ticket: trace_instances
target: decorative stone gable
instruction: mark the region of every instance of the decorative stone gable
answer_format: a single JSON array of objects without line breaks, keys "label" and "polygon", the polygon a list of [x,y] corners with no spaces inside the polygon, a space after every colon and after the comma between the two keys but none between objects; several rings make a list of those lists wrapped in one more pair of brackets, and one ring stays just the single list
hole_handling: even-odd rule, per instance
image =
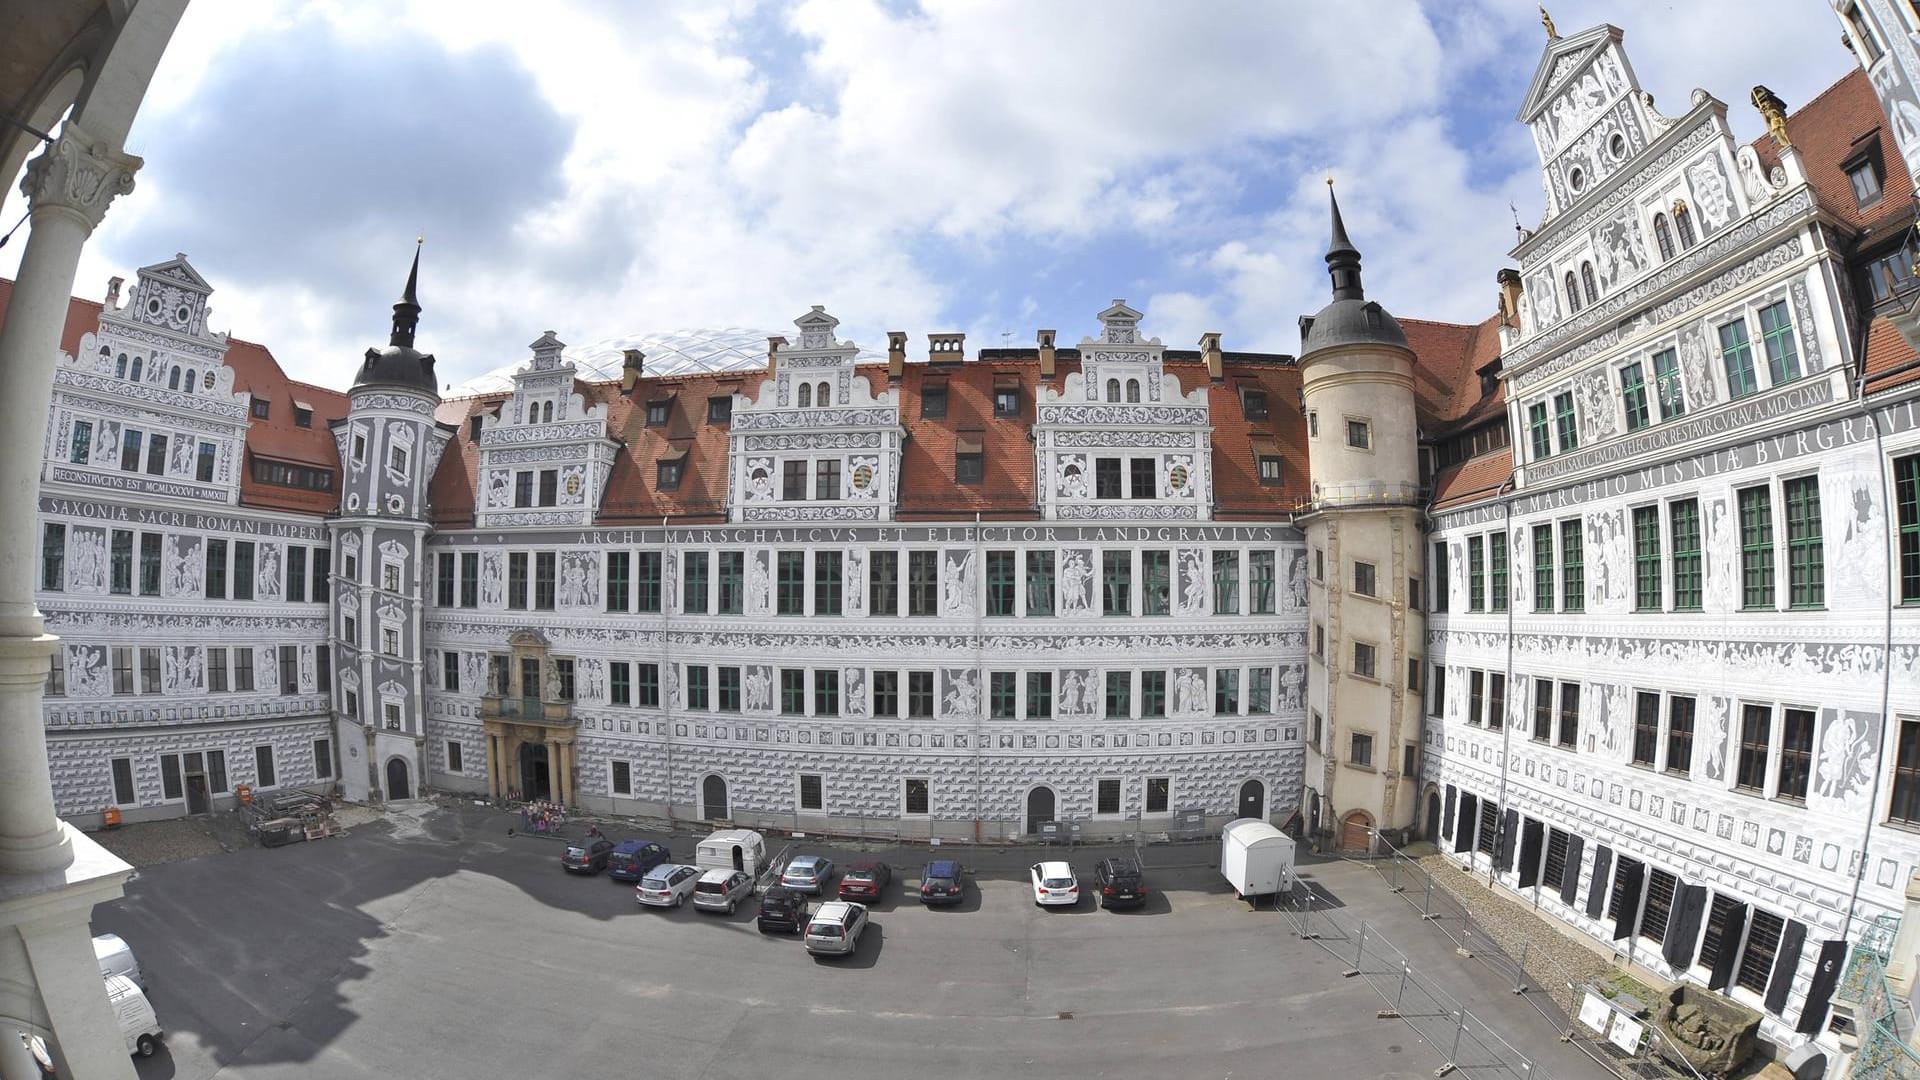
[{"label": "decorative stone gable", "polygon": [[1060,390],[1041,387],[1033,431],[1041,473],[1039,487],[1044,516],[1058,520],[1204,520],[1211,517],[1209,410],[1205,388],[1183,394],[1177,379],[1163,371],[1164,346],[1158,338],[1142,340],[1138,327],[1141,314],[1118,300],[1100,315],[1101,335],[1081,340],[1081,370],[1067,375]]},{"label": "decorative stone gable", "polygon": [[855,373],[858,346],[834,338],[838,320],[817,305],[794,321],[799,332],[799,347],[783,352],[784,338],[770,341],[770,374],[753,401],[736,403],[730,431],[730,520],[741,522],[880,521],[893,519],[903,437],[897,391],[889,387],[876,395],[867,377]]},{"label": "decorative stone gable", "polygon": [[210,285],[180,256],[138,271],[138,283],[122,303],[117,277],[111,284],[96,330],[83,335],[74,355],[61,355],[56,369],[45,455],[47,481],[230,505],[237,503],[248,416],[248,395],[233,392],[234,372],[223,363],[229,347],[227,336],[206,331]]},{"label": "decorative stone gable", "polygon": [[550,329],[530,344],[534,360],[514,374],[514,393],[496,416],[486,416],[478,443],[481,460],[477,515],[481,527],[588,525],[596,518],[618,445],[608,433],[608,408],[603,402],[590,406],[575,389],[575,365],[563,358],[564,345]]}]

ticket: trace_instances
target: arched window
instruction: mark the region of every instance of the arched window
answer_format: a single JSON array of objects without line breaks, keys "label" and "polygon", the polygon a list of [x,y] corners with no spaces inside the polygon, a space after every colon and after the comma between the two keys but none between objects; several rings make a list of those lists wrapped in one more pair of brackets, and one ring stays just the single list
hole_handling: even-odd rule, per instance
[{"label": "arched window", "polygon": [[1690,211],[1684,202],[1675,202],[1673,209],[1673,221],[1678,234],[1680,243],[1683,249],[1690,249],[1696,242],[1695,233],[1691,221]]},{"label": "arched window", "polygon": [[1138,379],[1128,379],[1126,382],[1126,400],[1130,403],[1138,403],[1140,400],[1140,384]]},{"label": "arched window", "polygon": [[548,423],[553,422],[554,416],[554,404],[551,400],[543,404],[543,422]]},{"label": "arched window", "polygon": [[1568,303],[1569,315],[1578,313],[1582,307],[1578,284],[1574,272],[1570,270],[1565,274],[1564,285]]},{"label": "arched window", "polygon": [[137,383],[141,381],[142,373],[143,358],[136,356],[133,359],[130,370],[130,380]]},{"label": "arched window", "polygon": [[1590,304],[1598,300],[1595,276],[1590,262],[1583,262],[1580,270],[1586,301]]},{"label": "arched window", "polygon": [[832,404],[832,398],[829,383],[823,381],[817,385],[816,394],[816,406],[821,407],[826,407]]},{"label": "arched window", "polygon": [[812,407],[812,384],[806,383],[801,383],[798,389],[797,402],[799,407],[804,408]]},{"label": "arched window", "polygon": [[181,376],[181,369],[176,366],[170,370],[169,377],[169,390],[178,390]]},{"label": "arched window", "polygon": [[117,360],[116,373],[116,378],[125,378],[127,374],[128,364],[128,356],[124,353],[120,353]]},{"label": "arched window", "polygon": [[1109,378],[1106,384],[1106,401],[1113,403],[1119,403],[1121,400],[1121,388],[1120,381],[1116,378]]},{"label": "arched window", "polygon": [[191,394],[196,391],[197,373],[192,369],[187,369],[184,381],[184,388],[187,393]]},{"label": "arched window", "polygon": [[1659,213],[1654,216],[1653,226],[1658,248],[1663,261],[1670,260],[1675,256],[1674,244],[1669,224],[1665,213]]}]

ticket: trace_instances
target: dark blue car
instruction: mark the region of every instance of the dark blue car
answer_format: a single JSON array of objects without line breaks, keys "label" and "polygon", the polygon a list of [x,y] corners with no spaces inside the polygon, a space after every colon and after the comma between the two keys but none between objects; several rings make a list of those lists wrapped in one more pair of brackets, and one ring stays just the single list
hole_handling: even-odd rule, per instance
[{"label": "dark blue car", "polygon": [[924,904],[958,904],[964,899],[964,885],[961,868],[957,862],[952,860],[935,860],[927,863],[921,878],[920,897]]},{"label": "dark blue car", "polygon": [[654,867],[671,861],[669,850],[662,844],[634,839],[627,839],[619,843],[612,852],[607,863],[610,878],[621,881],[638,881],[646,872]]}]

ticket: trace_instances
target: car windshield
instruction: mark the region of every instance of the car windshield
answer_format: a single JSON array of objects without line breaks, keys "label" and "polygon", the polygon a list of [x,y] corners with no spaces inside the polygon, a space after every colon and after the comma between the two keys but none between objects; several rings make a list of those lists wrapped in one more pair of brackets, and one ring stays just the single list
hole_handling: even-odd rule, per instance
[{"label": "car windshield", "polygon": [[1066,888],[1072,886],[1074,883],[1073,879],[1067,878],[1053,877],[1044,879],[1042,884],[1046,887],[1051,889]]}]

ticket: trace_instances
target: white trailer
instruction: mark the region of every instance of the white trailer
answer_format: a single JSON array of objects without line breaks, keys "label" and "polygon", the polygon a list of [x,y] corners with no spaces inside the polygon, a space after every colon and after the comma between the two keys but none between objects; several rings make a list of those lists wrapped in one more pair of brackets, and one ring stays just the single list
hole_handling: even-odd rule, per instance
[{"label": "white trailer", "polygon": [[1220,865],[1222,873],[1240,898],[1287,893],[1293,886],[1296,842],[1266,820],[1247,818],[1230,821],[1223,829]]}]

